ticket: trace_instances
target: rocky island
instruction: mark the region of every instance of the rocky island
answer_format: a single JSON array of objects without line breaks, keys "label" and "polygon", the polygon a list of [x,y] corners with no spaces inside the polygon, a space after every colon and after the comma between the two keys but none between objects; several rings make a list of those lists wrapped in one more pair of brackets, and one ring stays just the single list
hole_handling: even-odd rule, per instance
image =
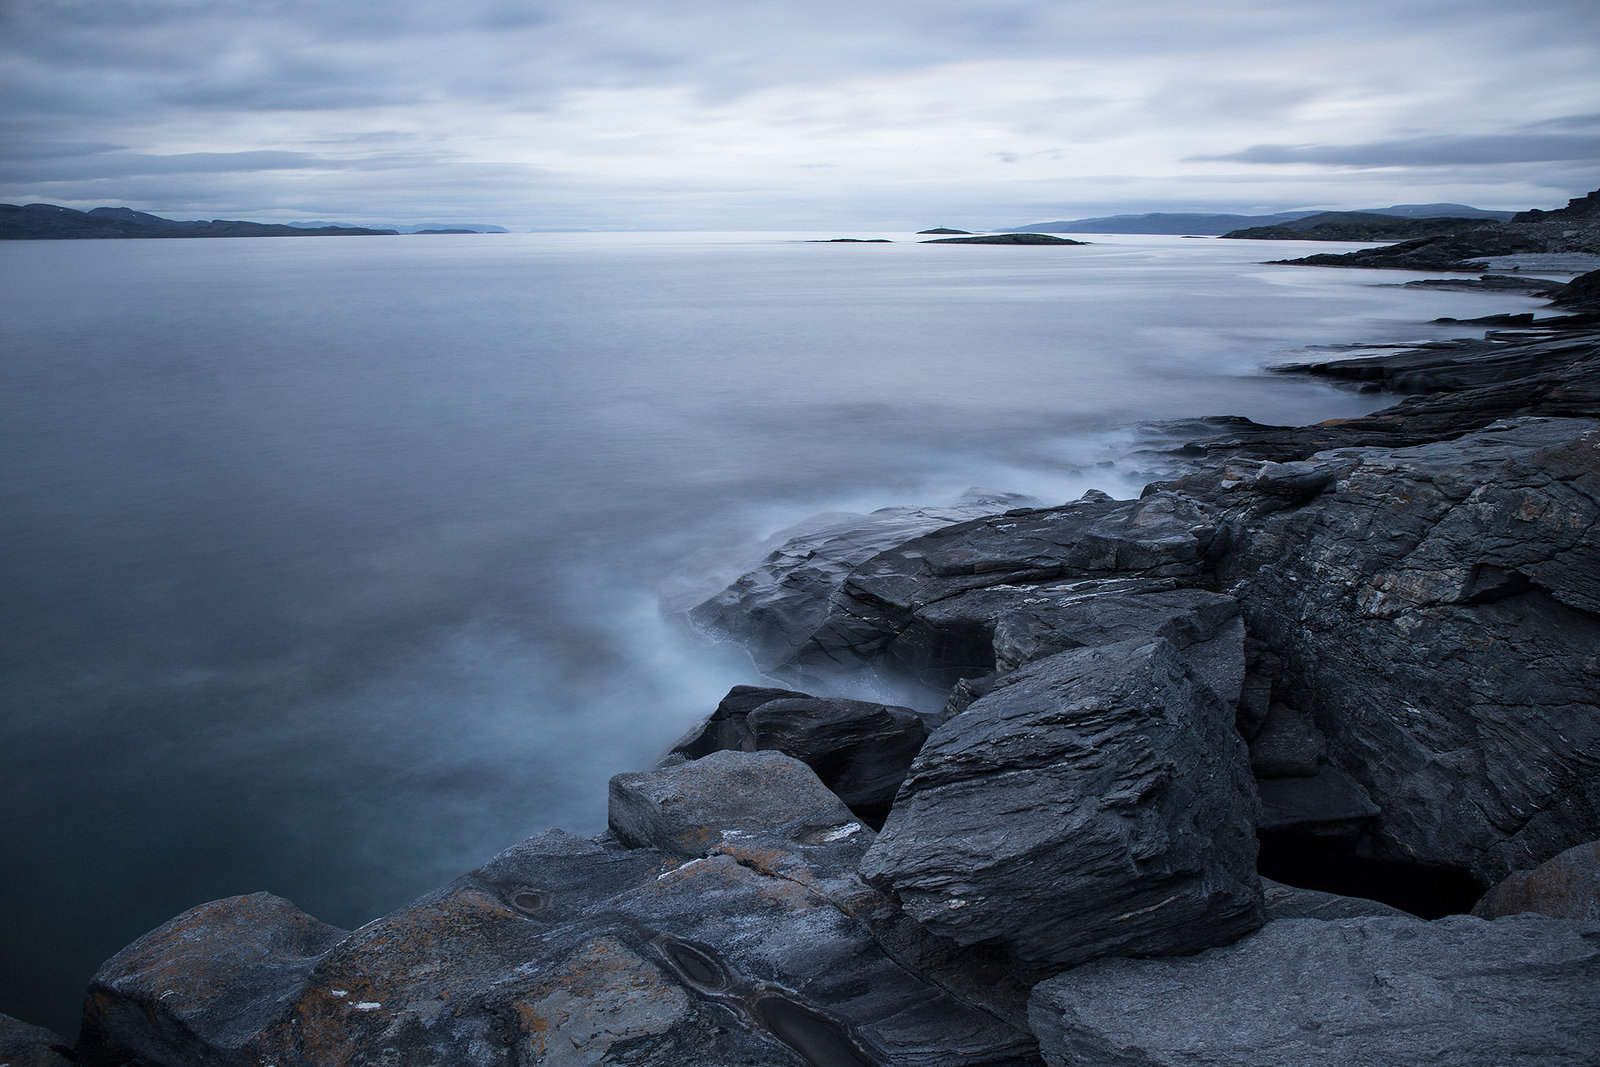
[{"label": "rocky island", "polygon": [[59,239],[174,238],[294,236],[396,236],[397,230],[326,225],[307,227],[228,220],[177,221],[127,208],[100,207],[84,211],[48,204],[0,205],[0,239],[26,240]]},{"label": "rocky island", "polygon": [[[608,831],[592,840],[554,830],[524,841],[450,884],[353,932],[334,928],[265,892],[200,905],[126,947],[93,977],[76,1048],[19,1023],[0,1034],[6,1062],[85,1065],[568,1064],[1000,1067],[1004,1065],[1591,1064],[1600,1041],[1600,274],[1557,288],[1551,313],[1468,340],[1283,368],[1404,396],[1374,415],[1294,428],[1215,417],[1165,427],[1167,475],[1127,501],[1094,492],[1058,507],[975,500],[966,510],[890,509],[799,535],[690,615],[704,631],[745,645],[772,686],[739,686],[655,767],[611,780]],[[939,713],[810,693],[841,671],[883,672],[941,695]]]}]

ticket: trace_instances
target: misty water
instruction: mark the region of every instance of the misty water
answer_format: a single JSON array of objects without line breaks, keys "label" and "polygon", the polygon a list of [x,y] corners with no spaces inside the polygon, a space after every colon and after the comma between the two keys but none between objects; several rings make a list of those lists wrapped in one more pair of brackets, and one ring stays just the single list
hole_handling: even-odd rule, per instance
[{"label": "misty water", "polygon": [[738,649],[708,644],[660,609],[756,560],[761,539],[815,512],[952,501],[972,485],[1063,501],[1092,488],[1132,494],[1152,469],[1139,422],[1211,412],[1296,423],[1367,411],[1378,399],[1259,371],[1312,345],[1444,335],[1426,319],[1532,308],[1524,298],[1402,290],[1400,274],[1260,266],[1297,245],[1111,236],[1086,247],[965,246],[814,244],[785,234],[546,234],[333,239],[8,242],[0,247],[0,801],[1,1011],[72,1032],[82,988],[97,964],[138,934],[207,899],[267,889],[336,925],[358,926],[549,825],[589,834],[603,830],[606,778],[648,764],[734,684],[761,680]]}]

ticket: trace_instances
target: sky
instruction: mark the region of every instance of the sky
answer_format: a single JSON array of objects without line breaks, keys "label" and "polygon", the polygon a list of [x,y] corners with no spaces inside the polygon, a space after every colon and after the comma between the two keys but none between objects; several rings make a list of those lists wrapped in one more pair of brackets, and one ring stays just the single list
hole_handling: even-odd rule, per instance
[{"label": "sky", "polygon": [[1593,0],[670,0],[0,0],[0,202],[132,207],[170,217],[409,224],[452,221],[531,229],[912,229],[941,224],[984,229],[1108,214],[1151,211],[1263,212],[1449,201],[1490,208],[1555,207],[1600,185],[1600,4]]}]

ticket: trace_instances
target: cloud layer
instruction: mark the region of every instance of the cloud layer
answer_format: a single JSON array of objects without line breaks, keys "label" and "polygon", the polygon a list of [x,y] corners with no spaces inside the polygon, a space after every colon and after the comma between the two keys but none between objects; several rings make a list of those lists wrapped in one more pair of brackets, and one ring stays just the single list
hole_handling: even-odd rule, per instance
[{"label": "cloud layer", "polygon": [[9,0],[0,6],[0,89],[12,106],[0,129],[0,201],[45,200],[84,207],[113,202],[170,215],[398,222],[454,216],[527,227],[898,228],[943,222],[998,226],[1083,212],[1373,206],[1398,201],[1457,199],[1492,207],[1551,206],[1599,184],[1600,16],[1590,0],[1534,0],[1514,7],[1481,1],[1225,0],[1206,5],[1148,0],[1106,6],[1059,0],[879,0],[871,4],[830,0],[343,0]]}]

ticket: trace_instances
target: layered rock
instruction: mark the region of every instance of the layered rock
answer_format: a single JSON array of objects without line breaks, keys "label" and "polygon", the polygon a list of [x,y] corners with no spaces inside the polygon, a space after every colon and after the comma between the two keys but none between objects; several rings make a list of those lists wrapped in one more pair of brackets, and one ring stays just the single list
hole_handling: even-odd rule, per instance
[{"label": "layered rock", "polygon": [[964,944],[996,942],[1023,959],[1067,965],[1110,953],[1150,955],[1189,952],[1236,938],[1261,922],[1253,830],[1257,807],[1243,743],[1233,728],[1233,714],[1192,672],[1172,644],[1157,638],[1060,653],[1021,669],[935,733],[915,762],[883,832],[860,866],[870,881],[894,892],[908,911],[930,930]]},{"label": "layered rock", "polygon": [[802,763],[776,753],[720,753],[648,774],[624,776],[613,786],[613,841],[591,842],[555,830],[529,839],[454,883],[348,935],[319,926],[276,898],[236,898],[197,909],[132,945],[98,974],[81,1053],[85,1063],[223,1064],[430,1063],[471,1064],[567,1064],[1024,1065],[1032,1062],[1032,1039],[982,1003],[952,995],[935,977],[897,962],[906,935],[895,930],[891,906],[853,873],[872,836]]},{"label": "layered rock", "polygon": [[1529,915],[1491,922],[1460,916],[1429,923],[1409,917],[1279,920],[1236,944],[1181,959],[1105,960],[1068,971],[1036,988],[1029,1014],[1050,1067],[1092,1063],[1100,1067],[1293,1067],[1337,1063],[1359,1067],[1447,1062],[1455,1067],[1548,1067],[1591,1064],[1600,1041],[1600,926]]}]

